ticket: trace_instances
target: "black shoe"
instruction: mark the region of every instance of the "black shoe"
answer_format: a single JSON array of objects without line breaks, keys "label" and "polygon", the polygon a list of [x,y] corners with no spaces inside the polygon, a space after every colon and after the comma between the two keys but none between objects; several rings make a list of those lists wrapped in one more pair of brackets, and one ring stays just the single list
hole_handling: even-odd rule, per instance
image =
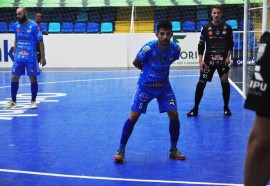
[{"label": "black shoe", "polygon": [[198,116],[198,110],[193,109],[187,113],[187,116],[191,117],[196,116]]},{"label": "black shoe", "polygon": [[227,107],[228,108],[224,108],[224,115],[227,116],[231,116],[232,114],[229,108]]}]

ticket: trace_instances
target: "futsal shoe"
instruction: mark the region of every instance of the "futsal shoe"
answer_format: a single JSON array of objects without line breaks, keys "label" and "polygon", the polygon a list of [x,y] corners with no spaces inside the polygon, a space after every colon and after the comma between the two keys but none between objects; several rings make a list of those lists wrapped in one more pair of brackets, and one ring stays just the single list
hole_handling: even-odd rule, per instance
[{"label": "futsal shoe", "polygon": [[10,109],[16,106],[16,102],[15,102],[12,100],[11,100],[3,107],[6,109]]},{"label": "futsal shoe", "polygon": [[122,163],[125,157],[125,151],[123,150],[118,150],[114,156],[114,158],[115,162]]},{"label": "futsal shoe", "polygon": [[173,159],[180,160],[185,160],[185,158],[186,160],[185,155],[181,154],[180,150],[179,152],[177,148],[172,148],[174,149],[170,149],[169,157]]},{"label": "futsal shoe", "polygon": [[224,106],[224,115],[227,116],[231,116],[232,114],[229,108],[227,107],[226,109]]},{"label": "futsal shoe", "polygon": [[34,101],[32,101],[30,107],[32,109],[36,109],[37,107],[36,102]]},{"label": "futsal shoe", "polygon": [[187,114],[187,116],[191,117],[196,116],[198,116],[198,110],[194,109],[190,110]]}]

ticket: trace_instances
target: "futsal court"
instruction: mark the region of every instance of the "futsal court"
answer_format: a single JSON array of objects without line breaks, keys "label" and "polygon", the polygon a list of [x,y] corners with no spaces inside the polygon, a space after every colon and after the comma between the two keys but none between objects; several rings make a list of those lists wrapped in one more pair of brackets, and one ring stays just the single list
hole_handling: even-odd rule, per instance
[{"label": "futsal court", "polygon": [[231,79],[231,94],[230,107],[233,114],[230,118],[223,115],[223,102],[220,82],[216,72],[212,82],[207,84],[200,106],[198,117],[190,118],[185,115],[193,106],[194,94],[199,75],[198,69],[172,70],[170,74],[170,80],[177,99],[181,126],[178,147],[181,152],[186,155],[186,161],[180,161],[169,159],[168,154],[170,146],[169,133],[169,121],[166,113],[160,115],[156,100],[151,101],[146,114],[141,116],[129,140],[126,150],[126,158],[123,164],[118,164],[113,161],[113,157],[118,147],[123,125],[129,115],[132,99],[135,91],[139,70],[129,69],[130,70],[55,71],[43,70],[39,78],[38,108],[33,110],[28,109],[30,101],[30,86],[28,77],[22,76],[18,93],[17,107],[10,110],[1,109],[10,97],[10,71],[0,71],[0,107],[0,186],[94,186],[98,185],[115,186],[137,185],[141,186],[178,185],[188,186],[209,185],[228,186],[243,185],[244,162],[248,136],[253,123],[255,114],[251,111],[244,109],[243,105],[245,100],[236,84]]}]

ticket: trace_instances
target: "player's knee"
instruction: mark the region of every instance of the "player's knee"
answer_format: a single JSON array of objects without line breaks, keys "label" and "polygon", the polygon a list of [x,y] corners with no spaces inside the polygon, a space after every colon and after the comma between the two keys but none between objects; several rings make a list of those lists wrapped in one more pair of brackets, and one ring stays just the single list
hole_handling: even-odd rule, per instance
[{"label": "player's knee", "polygon": [[169,117],[171,121],[175,121],[179,120],[178,113],[178,111],[174,110],[170,111],[167,112]]},{"label": "player's knee", "polygon": [[37,77],[35,76],[30,76],[29,78],[31,83],[36,83],[37,81]]},{"label": "player's knee", "polygon": [[129,116],[129,119],[135,123],[136,123],[139,118],[141,114],[142,113],[136,112],[134,112],[132,111]]},{"label": "player's knee", "polygon": [[197,85],[197,89],[203,90],[204,89],[206,85],[206,81],[204,81],[200,80]]},{"label": "player's knee", "polygon": [[223,82],[227,81],[228,83],[228,74],[224,74],[220,79],[222,83]]},{"label": "player's knee", "polygon": [[230,82],[227,80],[221,80],[221,83],[224,84],[228,84]]},{"label": "player's knee", "polygon": [[12,82],[18,82],[20,78],[20,76],[14,75],[13,74],[11,80],[12,78]]}]

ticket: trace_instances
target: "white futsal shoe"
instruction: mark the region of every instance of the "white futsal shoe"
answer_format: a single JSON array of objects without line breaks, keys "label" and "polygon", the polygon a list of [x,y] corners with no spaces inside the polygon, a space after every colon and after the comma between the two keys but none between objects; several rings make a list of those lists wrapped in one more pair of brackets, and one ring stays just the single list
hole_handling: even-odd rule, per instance
[{"label": "white futsal shoe", "polygon": [[32,101],[30,107],[32,109],[36,109],[37,107],[36,102],[34,101]]},{"label": "white futsal shoe", "polygon": [[12,100],[11,100],[3,107],[6,109],[10,109],[16,106],[16,102],[15,102]]}]

